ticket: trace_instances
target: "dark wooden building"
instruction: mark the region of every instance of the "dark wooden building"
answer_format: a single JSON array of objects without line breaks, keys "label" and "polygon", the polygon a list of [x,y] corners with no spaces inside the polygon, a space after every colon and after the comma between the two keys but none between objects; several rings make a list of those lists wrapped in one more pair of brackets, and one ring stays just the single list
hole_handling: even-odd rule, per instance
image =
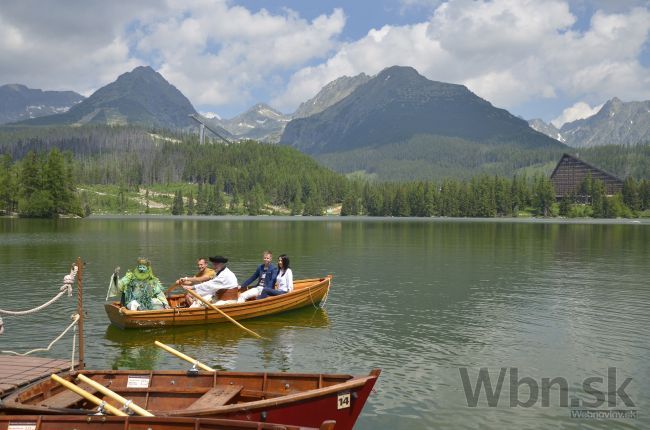
[{"label": "dark wooden building", "polygon": [[606,195],[610,196],[622,191],[623,185],[623,181],[611,174],[589,164],[575,157],[565,153],[560,160],[551,175],[551,181],[554,186],[556,194],[556,198],[560,198],[573,192],[577,194],[580,186],[585,178],[591,174],[592,179],[596,180],[600,180],[604,183]]}]

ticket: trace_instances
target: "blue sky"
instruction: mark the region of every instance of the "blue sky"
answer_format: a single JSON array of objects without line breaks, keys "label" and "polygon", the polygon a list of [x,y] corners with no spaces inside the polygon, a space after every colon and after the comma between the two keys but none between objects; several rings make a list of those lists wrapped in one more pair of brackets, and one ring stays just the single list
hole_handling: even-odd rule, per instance
[{"label": "blue sky", "polygon": [[625,101],[650,100],[650,7],[647,1],[635,0],[386,0],[364,1],[304,0],[239,1],[213,0],[141,0],[137,2],[85,0],[12,0],[0,2],[0,84],[21,83],[33,88],[71,90],[87,95],[138,65],[150,65],[182,91],[200,112],[211,112],[227,119],[262,101],[288,114],[302,102],[314,96],[327,83],[341,75],[374,74],[391,65],[412,66],[429,79],[462,84],[492,103],[526,119],[539,118],[559,124],[595,113],[602,104],[615,96]]}]

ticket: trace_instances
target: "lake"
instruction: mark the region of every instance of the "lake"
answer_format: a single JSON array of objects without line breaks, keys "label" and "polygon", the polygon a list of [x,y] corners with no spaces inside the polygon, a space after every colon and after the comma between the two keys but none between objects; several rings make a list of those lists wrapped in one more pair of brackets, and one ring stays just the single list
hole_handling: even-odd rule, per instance
[{"label": "lake", "polygon": [[[505,428],[608,428],[648,428],[650,395],[645,389],[650,385],[650,287],[650,221],[563,222],[556,220],[500,220],[238,217],[93,217],[81,220],[44,220],[0,219],[0,247],[1,309],[18,310],[38,306],[58,293],[63,278],[78,255],[85,260],[84,285],[86,360],[88,368],[134,368],[187,369],[190,365],[152,345],[158,339],[218,369],[367,374],[371,368],[382,368],[381,376],[355,429]],[[290,255],[295,279],[334,274],[332,288],[324,309],[310,307],[273,317],[244,321],[245,325],[268,339],[259,340],[228,324],[152,330],[121,330],[110,326],[103,308],[109,278],[117,265],[123,274],[145,255],[165,287],[181,276],[194,273],[196,257],[221,254],[230,258],[229,266],[242,282],[253,272],[265,249]],[[0,350],[24,351],[46,346],[68,326],[77,298],[64,296],[44,312],[22,317],[4,316],[5,332],[0,338]],[[588,409],[603,412],[614,409],[637,417],[596,419],[570,416],[573,412]],[[72,342],[69,334],[40,356],[69,358]],[[480,377],[481,392],[475,392]]]}]

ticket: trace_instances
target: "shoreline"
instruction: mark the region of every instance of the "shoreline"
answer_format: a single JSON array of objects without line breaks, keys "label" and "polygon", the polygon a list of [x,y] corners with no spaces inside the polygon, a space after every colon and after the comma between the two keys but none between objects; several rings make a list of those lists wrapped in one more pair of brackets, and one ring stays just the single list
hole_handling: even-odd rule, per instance
[{"label": "shoreline", "polygon": [[145,214],[94,214],[84,218],[24,218],[9,216],[0,216],[0,218],[28,220],[114,220],[147,220],[210,221],[254,221],[258,222],[271,221],[344,222],[390,222],[394,223],[407,222],[419,222],[426,223],[430,222],[469,223],[555,224],[561,224],[570,225],[574,224],[595,225],[650,225],[650,218],[619,218],[613,219],[597,218],[572,218],[550,217],[546,218],[530,217],[504,217],[482,218],[456,217],[384,217],[327,215],[319,216],[264,215],[167,215]]}]

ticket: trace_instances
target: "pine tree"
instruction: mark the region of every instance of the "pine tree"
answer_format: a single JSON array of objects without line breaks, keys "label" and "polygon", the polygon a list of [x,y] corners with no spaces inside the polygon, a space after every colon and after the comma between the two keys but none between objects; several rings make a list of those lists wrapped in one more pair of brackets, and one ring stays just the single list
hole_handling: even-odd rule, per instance
[{"label": "pine tree", "polygon": [[9,154],[5,154],[0,157],[0,211],[4,211],[11,213],[17,210],[18,192],[16,177],[16,169]]},{"label": "pine tree", "polygon": [[629,208],[634,211],[640,210],[641,204],[639,196],[638,187],[636,182],[633,177],[629,177],[624,181],[622,193],[623,199],[623,203]]},{"label": "pine tree", "polygon": [[591,183],[591,205],[593,213],[593,218],[602,218],[606,216],[605,199],[605,188],[603,182],[600,180],[592,180]]},{"label": "pine tree", "polygon": [[188,197],[187,210],[187,215],[193,215],[195,210],[195,207],[193,195],[192,191],[190,189]]},{"label": "pine tree", "polygon": [[213,194],[213,208],[212,215],[221,215],[225,214],[226,210],[226,204],[225,199],[222,192],[221,193],[221,188],[218,183],[214,185]]}]

